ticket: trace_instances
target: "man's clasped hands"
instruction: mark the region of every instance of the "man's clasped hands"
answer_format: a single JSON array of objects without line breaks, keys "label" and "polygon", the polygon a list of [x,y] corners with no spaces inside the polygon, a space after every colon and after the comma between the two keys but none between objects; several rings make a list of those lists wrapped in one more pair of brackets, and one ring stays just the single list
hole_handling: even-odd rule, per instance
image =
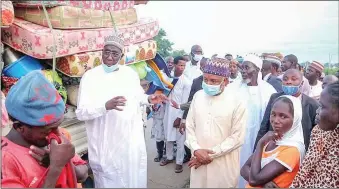
[{"label": "man's clasped hands", "polygon": [[211,150],[205,149],[197,149],[199,150],[195,150],[193,155],[194,155],[189,162],[188,165],[190,168],[195,167],[195,169],[196,169],[202,165],[206,165],[212,162],[213,160],[210,154],[212,154],[216,153]]}]

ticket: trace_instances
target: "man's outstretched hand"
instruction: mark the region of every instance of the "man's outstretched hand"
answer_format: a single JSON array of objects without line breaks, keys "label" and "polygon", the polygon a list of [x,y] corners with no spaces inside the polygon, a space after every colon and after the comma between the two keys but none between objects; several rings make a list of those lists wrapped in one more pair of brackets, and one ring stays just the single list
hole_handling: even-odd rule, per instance
[{"label": "man's outstretched hand", "polygon": [[173,100],[171,100],[171,106],[177,109],[180,109],[180,106]]}]

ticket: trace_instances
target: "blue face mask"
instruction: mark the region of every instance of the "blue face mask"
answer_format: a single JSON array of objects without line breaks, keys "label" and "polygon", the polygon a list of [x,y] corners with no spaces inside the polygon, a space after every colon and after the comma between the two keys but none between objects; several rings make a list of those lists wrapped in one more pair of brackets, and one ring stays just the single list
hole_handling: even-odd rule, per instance
[{"label": "blue face mask", "polygon": [[301,85],[297,86],[292,86],[282,85],[282,89],[283,91],[286,95],[290,95],[292,96],[298,93],[300,86]]},{"label": "blue face mask", "polygon": [[107,66],[106,64],[102,63],[102,65],[104,69],[104,70],[106,73],[110,73],[117,70],[119,66],[119,62],[111,66]]},{"label": "blue face mask", "polygon": [[207,95],[213,96],[218,95],[221,91],[220,87],[221,85],[222,84],[218,85],[210,85],[206,84],[203,80],[202,85],[202,87],[204,91]]}]

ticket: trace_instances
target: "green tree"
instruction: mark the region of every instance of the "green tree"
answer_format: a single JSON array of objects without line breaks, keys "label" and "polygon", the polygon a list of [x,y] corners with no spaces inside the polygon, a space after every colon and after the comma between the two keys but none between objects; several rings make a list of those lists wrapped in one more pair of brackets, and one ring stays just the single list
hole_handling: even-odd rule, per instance
[{"label": "green tree", "polygon": [[182,56],[186,54],[189,54],[187,53],[183,50],[174,50],[171,54],[172,57]]},{"label": "green tree", "polygon": [[166,38],[166,33],[161,27],[158,34],[155,38],[154,36],[154,39],[157,43],[157,53],[159,53],[163,58],[167,57],[171,55],[172,47],[173,43],[167,39]]}]

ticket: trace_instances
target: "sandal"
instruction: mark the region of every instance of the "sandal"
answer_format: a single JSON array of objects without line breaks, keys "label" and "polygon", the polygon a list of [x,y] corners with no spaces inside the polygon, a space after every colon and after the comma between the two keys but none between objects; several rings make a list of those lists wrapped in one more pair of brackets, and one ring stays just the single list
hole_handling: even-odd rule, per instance
[{"label": "sandal", "polygon": [[165,160],[161,161],[160,166],[164,166],[168,164],[173,163],[173,160],[163,159]]},{"label": "sandal", "polygon": [[175,173],[179,173],[183,172],[183,167],[184,166],[180,165],[177,164],[175,169]]}]

